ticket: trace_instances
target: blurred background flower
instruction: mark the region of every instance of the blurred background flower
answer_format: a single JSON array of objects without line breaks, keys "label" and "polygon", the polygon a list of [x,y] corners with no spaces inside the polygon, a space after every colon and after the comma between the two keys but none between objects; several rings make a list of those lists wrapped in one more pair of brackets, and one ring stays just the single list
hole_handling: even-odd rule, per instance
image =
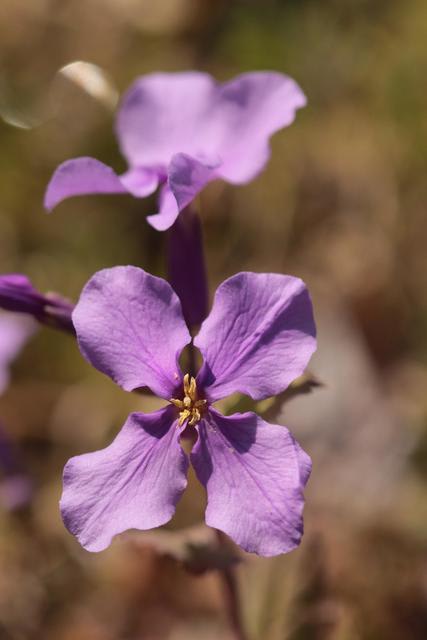
[{"label": "blurred background flower", "polygon": [[[303,640],[307,638],[421,640],[427,636],[427,378],[426,125],[427,6],[422,0],[371,2],[364,0],[235,0],[106,1],[4,0],[0,6],[0,126],[3,146],[0,156],[0,273],[26,273],[38,291],[59,291],[74,301],[88,278],[99,268],[130,263],[164,276],[164,237],[144,222],[156,202],[123,196],[96,196],[65,202],[53,217],[43,214],[42,197],[53,170],[62,160],[82,154],[97,157],[121,171],[126,169],[112,134],[112,104],[138,74],[199,69],[223,81],[251,69],[271,69],[290,74],[307,94],[308,104],[291,128],[274,136],[269,166],[252,184],[237,189],[223,183],[210,184],[200,197],[211,288],[238,270],[285,272],[303,277],[313,294],[320,344],[311,369],[325,386],[284,405],[282,419],[313,458],[312,480],[307,489],[306,534],[299,550],[271,561],[245,556],[238,568],[246,624],[252,638]],[[2,510],[0,524],[0,634],[7,638],[116,640],[120,638],[178,639],[231,637],[224,616],[220,584],[214,571],[195,576],[183,570],[183,548],[199,549],[205,539],[160,538],[156,547],[142,533],[96,556],[83,552],[63,527],[58,510],[63,465],[69,456],[106,446],[130,410],[154,411],[153,398],[123,394],[82,361],[73,338],[42,328],[13,365],[11,384],[0,400],[0,417],[36,483],[31,505],[16,513]],[[181,532],[203,520],[204,494],[192,479],[172,525]],[[94,64],[107,84],[97,92],[59,70],[78,60]]]}]

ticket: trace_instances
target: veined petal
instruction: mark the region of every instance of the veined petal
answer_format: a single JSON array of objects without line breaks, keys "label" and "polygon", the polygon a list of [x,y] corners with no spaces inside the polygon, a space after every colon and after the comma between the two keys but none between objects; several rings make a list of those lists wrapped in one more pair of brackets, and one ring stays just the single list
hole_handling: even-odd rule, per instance
[{"label": "veined petal", "polygon": [[285,427],[268,424],[254,413],[238,414],[225,417],[212,409],[207,417],[198,424],[199,438],[193,449],[191,460],[199,480],[206,487],[208,502],[206,512],[206,524],[223,531],[245,550],[264,556],[272,556],[291,551],[299,544],[303,533],[302,513],[304,504],[303,490],[311,470],[311,459],[300,447]]},{"label": "veined petal", "polygon": [[181,382],[181,373],[178,361],[181,351],[191,339],[183,317],[179,299],[167,282],[151,275],[136,267],[121,266],[97,272],[85,286],[72,316],[82,354],[93,366],[109,376],[127,391],[146,386],[159,396],[169,400]]},{"label": "veined petal", "polygon": [[217,177],[216,170],[219,164],[218,160],[212,160],[209,164],[204,163],[186,154],[180,153],[173,156],[168,169],[168,184],[164,186],[160,198],[160,209],[158,214],[151,215],[147,219],[152,226],[158,230],[165,230],[171,226],[175,221],[180,211],[188,205],[203,188],[206,184]]},{"label": "veined petal", "polygon": [[144,530],[159,526],[169,521],[175,511],[175,507],[187,483],[186,478],[189,460],[179,444],[179,431],[176,427],[174,407],[167,407],[151,414],[132,413],[112,444],[103,450],[75,457],[69,460],[64,469],[64,489],[60,504],[63,520],[69,531],[78,538],[81,545],[90,551],[100,551],[108,547],[114,536],[131,528]]},{"label": "veined petal", "polygon": [[284,390],[297,377],[303,373],[316,347],[316,333],[311,302],[308,292],[303,282],[295,277],[277,274],[259,274],[243,272],[228,279],[217,289],[212,310],[194,341],[204,357],[204,364],[198,378],[198,384],[205,389],[208,399],[214,401],[239,391],[257,400],[276,395]]}]

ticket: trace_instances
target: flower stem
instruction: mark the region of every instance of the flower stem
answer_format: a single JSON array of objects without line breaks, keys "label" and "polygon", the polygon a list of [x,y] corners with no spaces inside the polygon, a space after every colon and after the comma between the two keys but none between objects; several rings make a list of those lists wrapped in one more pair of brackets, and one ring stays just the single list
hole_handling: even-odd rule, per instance
[{"label": "flower stem", "polygon": [[[238,586],[235,573],[232,565],[219,570],[219,572],[222,582],[227,617],[234,634],[236,640],[248,640],[248,637],[244,629],[243,624],[240,607]],[[219,546],[227,546],[226,535],[219,530],[215,530]]]}]

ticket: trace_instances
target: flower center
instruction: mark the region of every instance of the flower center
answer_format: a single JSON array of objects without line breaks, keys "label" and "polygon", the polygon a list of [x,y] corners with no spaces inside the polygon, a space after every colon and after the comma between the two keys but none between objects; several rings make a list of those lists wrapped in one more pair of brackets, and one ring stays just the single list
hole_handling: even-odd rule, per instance
[{"label": "flower center", "polygon": [[173,398],[169,401],[180,410],[179,415],[179,426],[182,426],[184,422],[188,420],[188,424],[192,426],[200,421],[203,411],[207,403],[206,399],[198,399],[196,380],[187,373],[184,377],[183,384],[184,396],[182,400]]}]

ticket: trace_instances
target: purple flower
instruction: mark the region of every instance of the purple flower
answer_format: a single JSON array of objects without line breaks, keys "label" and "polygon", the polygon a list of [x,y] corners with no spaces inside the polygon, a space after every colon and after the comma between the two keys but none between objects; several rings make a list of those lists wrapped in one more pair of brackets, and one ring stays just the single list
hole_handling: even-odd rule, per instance
[{"label": "purple flower", "polygon": [[10,511],[26,506],[31,500],[33,492],[33,483],[30,476],[26,470],[20,456],[20,452],[0,423],[0,467],[1,471],[0,490],[0,508]]},{"label": "purple flower", "polygon": [[0,395],[4,392],[8,386],[10,375],[9,370],[11,365],[23,348],[28,340],[34,333],[36,329],[36,325],[32,319],[13,313],[0,313]]},{"label": "purple flower", "polygon": [[209,74],[197,72],[157,73],[138,78],[126,93],[117,115],[116,132],[121,150],[129,165],[128,171],[118,176],[113,169],[94,158],[84,157],[66,161],[58,167],[48,186],[45,197],[45,207],[50,211],[66,197],[90,194],[129,193],[136,197],[145,197],[152,194],[160,185],[159,212],[148,217],[150,224],[158,230],[165,230],[171,226],[182,209],[187,206],[208,182],[219,178],[234,184],[244,184],[252,179],[263,169],[270,155],[269,140],[272,134],[293,122],[296,110],[306,105],[306,98],[295,81],[277,72],[255,72],[243,74],[224,84],[217,84]]},{"label": "purple flower", "polygon": [[34,317],[40,322],[74,334],[74,329],[71,318],[71,314],[73,307],[71,303],[55,293],[45,295],[38,292],[27,277],[21,274],[6,274],[0,276],[0,308],[10,311],[28,314]]},{"label": "purple flower", "polygon": [[[22,507],[29,502],[32,492],[32,483],[30,477],[24,470],[17,451],[7,433],[0,423],[0,468],[2,477],[0,483],[0,507],[10,510]],[[10,367],[36,329],[36,323],[30,318],[15,313],[0,313],[0,394],[4,393],[9,385],[10,373]]]},{"label": "purple flower", "polygon": [[252,412],[224,417],[214,406],[215,402],[237,391],[258,400],[280,393],[304,370],[315,348],[315,328],[310,298],[303,282],[295,277],[273,274],[240,273],[226,280],[217,290],[212,310],[193,342],[203,356],[204,363],[196,378],[182,372],[178,363],[183,348],[191,342],[178,298],[168,283],[134,266],[106,269],[95,274],[88,282],[73,313],[73,319],[81,352],[90,363],[128,391],[145,386],[170,404],[152,414],[132,413],[111,445],[102,450],[72,458],[65,467],[61,510],[65,524],[87,550],[100,551],[109,545],[113,536],[131,528],[144,530],[159,526],[170,520],[185,486],[189,461],[180,444],[180,435],[189,424],[199,433],[190,457],[198,478],[207,490],[206,524],[223,531],[245,550],[267,556],[288,552],[300,543],[302,532],[303,489],[310,475],[311,461],[285,427],[269,424]]}]

